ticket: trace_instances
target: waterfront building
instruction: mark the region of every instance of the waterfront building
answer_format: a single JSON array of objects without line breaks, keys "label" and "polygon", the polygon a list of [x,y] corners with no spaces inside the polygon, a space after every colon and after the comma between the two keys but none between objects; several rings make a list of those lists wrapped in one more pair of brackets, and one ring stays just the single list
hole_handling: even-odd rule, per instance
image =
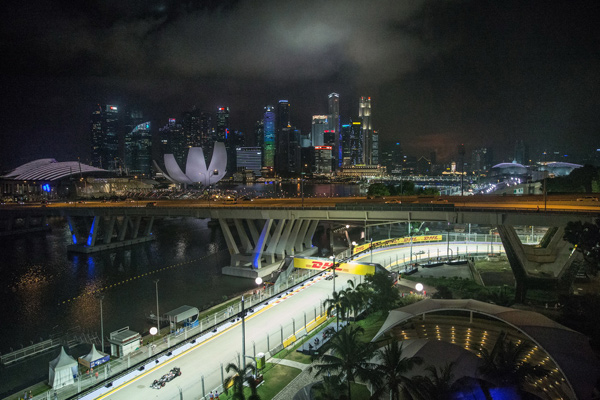
[{"label": "waterfront building", "polygon": [[92,147],[92,165],[98,168],[102,168],[110,170],[116,170],[119,165],[119,108],[115,105],[102,105],[98,104],[92,112],[90,123],[90,127]]},{"label": "waterfront building", "polygon": [[332,171],[333,157],[332,152],[333,146],[315,146],[310,148],[311,149],[310,154],[310,165],[312,165],[312,170],[313,174],[318,175],[331,175]]},{"label": "waterfront building", "polygon": [[380,178],[385,176],[385,168],[381,166],[377,165],[350,165],[346,166],[343,166],[336,174],[341,177],[350,177],[358,179],[367,178]]}]

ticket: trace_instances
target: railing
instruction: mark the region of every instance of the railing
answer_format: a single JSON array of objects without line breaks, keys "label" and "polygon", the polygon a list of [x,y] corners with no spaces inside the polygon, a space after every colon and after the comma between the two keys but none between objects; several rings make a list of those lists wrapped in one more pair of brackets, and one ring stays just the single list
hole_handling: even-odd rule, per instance
[{"label": "railing", "polygon": [[44,352],[48,350],[61,344],[61,341],[58,339],[50,339],[43,341],[23,348],[4,355],[0,355],[0,364],[7,365],[12,363],[23,359],[36,354]]}]

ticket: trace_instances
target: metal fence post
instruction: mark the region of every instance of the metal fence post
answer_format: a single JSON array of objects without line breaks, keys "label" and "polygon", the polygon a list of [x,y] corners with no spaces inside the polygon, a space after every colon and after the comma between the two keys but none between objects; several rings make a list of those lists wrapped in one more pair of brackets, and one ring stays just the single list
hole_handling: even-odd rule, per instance
[{"label": "metal fence post", "polygon": [[280,325],[281,341],[281,345],[283,345],[283,327],[284,326]]},{"label": "metal fence post", "polygon": [[270,338],[268,332],[267,335],[267,351],[270,351]]},{"label": "metal fence post", "polygon": [[307,323],[306,316],[306,312],[304,312],[304,321],[305,331],[307,331]]},{"label": "metal fence post", "polygon": [[202,392],[203,398],[206,397],[205,386],[204,377],[202,374],[201,378]]},{"label": "metal fence post", "polygon": [[224,379],[224,370],[222,362],[220,365],[221,375],[221,381],[224,385],[225,380]]},{"label": "metal fence post", "polygon": [[292,318],[293,330],[292,334],[295,335],[296,331],[295,326],[295,320],[296,319]]}]

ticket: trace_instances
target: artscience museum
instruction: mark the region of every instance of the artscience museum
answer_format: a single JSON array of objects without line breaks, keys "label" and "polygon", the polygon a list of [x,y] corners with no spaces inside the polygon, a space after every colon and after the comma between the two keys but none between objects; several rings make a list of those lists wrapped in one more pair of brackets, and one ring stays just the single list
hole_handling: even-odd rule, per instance
[{"label": "artscience museum", "polygon": [[188,152],[187,160],[185,168],[185,172],[181,170],[173,154],[164,154],[164,163],[166,171],[164,171],[154,162],[155,168],[163,174],[166,178],[175,183],[187,185],[194,184],[200,184],[204,186],[209,186],[214,184],[221,180],[226,174],[227,154],[225,144],[221,142],[215,142],[212,157],[208,168],[206,165],[203,149],[199,147],[191,147]]}]

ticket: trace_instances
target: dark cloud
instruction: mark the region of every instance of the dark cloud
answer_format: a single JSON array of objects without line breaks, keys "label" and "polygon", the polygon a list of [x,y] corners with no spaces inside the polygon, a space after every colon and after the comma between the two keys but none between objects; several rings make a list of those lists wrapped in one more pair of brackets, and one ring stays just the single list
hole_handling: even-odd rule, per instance
[{"label": "dark cloud", "polygon": [[[599,124],[600,36],[595,17],[599,7],[596,1],[495,1],[491,0],[413,1],[256,1],[94,0],[87,2],[67,0],[37,0],[5,4],[6,19],[0,28],[1,80],[4,93],[0,114],[2,165],[13,164],[6,159],[41,156],[88,157],[88,112],[95,102],[133,103],[157,120],[176,115],[194,105],[207,109],[229,104],[235,129],[251,130],[264,105],[285,97],[292,102],[294,123],[307,130],[311,115],[326,111],[326,94],[339,91],[343,117],[356,115],[359,95],[372,96],[374,121],[383,141],[401,141],[410,152],[427,155],[435,148],[443,158],[451,158],[458,142],[470,147],[492,145],[501,158],[508,159],[515,139],[525,139],[533,147],[553,146],[567,151],[597,147]],[[19,154],[19,142],[12,137],[27,137],[37,151]],[[56,138],[66,146],[44,146],[47,137]]]}]

